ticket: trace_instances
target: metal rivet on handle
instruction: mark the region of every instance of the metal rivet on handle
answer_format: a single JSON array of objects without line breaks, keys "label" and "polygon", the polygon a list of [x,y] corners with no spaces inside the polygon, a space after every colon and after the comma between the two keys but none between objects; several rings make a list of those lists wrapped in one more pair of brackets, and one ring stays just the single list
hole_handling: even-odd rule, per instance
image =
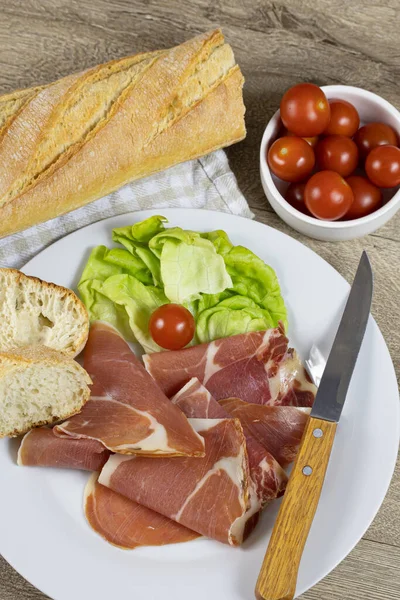
[{"label": "metal rivet on handle", "polygon": [[302,471],[304,475],[308,476],[311,475],[313,470],[312,467],[308,466],[305,466]]},{"label": "metal rivet on handle", "polygon": [[314,437],[319,438],[323,437],[323,432],[320,428],[316,428],[315,430],[314,428],[313,435]]}]

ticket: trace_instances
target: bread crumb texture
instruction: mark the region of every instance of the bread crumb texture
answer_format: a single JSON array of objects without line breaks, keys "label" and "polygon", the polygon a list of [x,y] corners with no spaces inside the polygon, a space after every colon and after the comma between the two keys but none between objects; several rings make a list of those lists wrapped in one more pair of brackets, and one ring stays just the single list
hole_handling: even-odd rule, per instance
[{"label": "bread crumb texture", "polygon": [[41,345],[16,349],[8,353],[0,353],[0,437],[22,435],[34,427],[51,424],[66,419],[79,412],[89,397],[91,380],[85,370],[74,360],[61,353]]},{"label": "bread crumb texture", "polygon": [[40,344],[61,351],[70,356],[76,356],[83,348],[87,340],[89,328],[89,321],[86,308],[74,292],[60,286],[42,281],[37,278],[27,276],[15,269],[0,269],[0,352],[6,352],[14,348]]}]

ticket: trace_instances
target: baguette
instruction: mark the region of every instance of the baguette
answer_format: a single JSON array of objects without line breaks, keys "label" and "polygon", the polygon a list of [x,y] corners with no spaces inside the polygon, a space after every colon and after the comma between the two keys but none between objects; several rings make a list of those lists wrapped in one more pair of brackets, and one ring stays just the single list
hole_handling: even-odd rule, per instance
[{"label": "baguette", "polygon": [[244,110],[242,95],[243,77],[235,61],[231,47],[225,43],[220,29],[198,36],[170,50],[139,54],[111,62],[64,78],[50,85],[20,92],[0,99],[0,238],[73,210],[113,191],[130,181],[149,175],[183,161],[190,160],[243,139],[245,135]]},{"label": "baguette", "polygon": [[86,343],[89,331],[89,320],[87,310],[79,298],[70,290],[52,283],[48,283],[34,277],[27,276],[17,270],[2,268],[0,272],[0,352],[6,352],[14,348],[39,344],[47,346],[73,357],[81,351]]},{"label": "baguette", "polygon": [[7,436],[14,437],[25,433],[34,427],[51,424],[57,421],[66,419],[80,411],[91,394],[88,385],[92,383],[90,377],[79,364],[64,354],[43,346],[32,346],[13,350],[9,353],[0,353],[0,438]]}]

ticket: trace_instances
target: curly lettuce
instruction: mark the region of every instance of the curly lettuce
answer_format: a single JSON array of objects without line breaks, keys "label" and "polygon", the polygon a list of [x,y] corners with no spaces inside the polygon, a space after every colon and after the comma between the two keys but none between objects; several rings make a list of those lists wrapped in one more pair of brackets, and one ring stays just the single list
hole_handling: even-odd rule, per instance
[{"label": "curly lettuce", "polygon": [[94,248],[82,274],[78,288],[92,320],[100,319],[108,322],[120,330],[126,339],[138,341],[147,352],[161,350],[150,336],[148,325],[151,314],[157,307],[170,302],[181,303],[190,310],[196,320],[196,334],[192,343],[199,343],[251,331],[262,330],[277,326],[280,321],[287,328],[287,313],[275,271],[250,250],[242,246],[234,246],[225,231],[220,230],[203,233],[183,229],[179,227],[165,228],[166,218],[157,215],[128,227],[113,229],[112,240],[120,246],[111,249],[101,246]]}]

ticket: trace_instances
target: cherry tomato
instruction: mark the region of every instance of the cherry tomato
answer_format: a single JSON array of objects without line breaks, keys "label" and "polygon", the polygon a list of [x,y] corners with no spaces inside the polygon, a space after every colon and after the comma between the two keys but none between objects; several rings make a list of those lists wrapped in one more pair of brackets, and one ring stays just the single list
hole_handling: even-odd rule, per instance
[{"label": "cherry tomato", "polygon": [[358,130],[354,136],[354,140],[358,147],[361,158],[365,159],[369,152],[378,146],[389,145],[397,146],[398,144],[397,133],[389,126],[384,123],[374,122],[365,125]]},{"label": "cherry tomato", "polygon": [[367,178],[361,176],[353,175],[346,179],[353,192],[354,200],[344,217],[346,219],[354,219],[363,217],[370,214],[382,206],[382,195],[381,190],[371,183]]},{"label": "cherry tomato", "polygon": [[269,166],[271,170],[276,176],[285,181],[294,182],[304,180],[311,172],[315,163],[315,158],[313,150],[308,143],[301,138],[285,136],[275,141],[269,149],[267,157]]},{"label": "cherry tomato", "polygon": [[349,209],[354,199],[353,193],[350,187],[342,177],[337,173],[333,171],[320,171],[312,176],[306,184],[304,194],[306,206],[315,217],[325,220],[337,220],[344,216]]},{"label": "cherry tomato", "polygon": [[360,123],[359,115],[355,107],[350,103],[344,100],[338,99],[333,99],[329,101],[331,114],[329,123],[324,132],[325,135],[343,135],[351,138],[356,132]]},{"label": "cherry tomato", "polygon": [[295,86],[286,91],[281,100],[280,107],[280,113],[282,122],[288,130],[301,137],[312,137],[320,134],[327,128],[330,118],[330,109],[328,101],[323,91],[316,85],[309,83],[303,83]]},{"label": "cherry tomato", "polygon": [[358,162],[358,150],[356,145],[353,140],[346,136],[332,135],[324,138],[318,143],[315,152],[318,168],[322,170],[327,170],[334,171],[345,177],[351,174],[357,166]]},{"label": "cherry tomato", "polygon": [[149,323],[149,328],[151,336],[156,343],[163,348],[170,350],[178,350],[184,347],[192,340],[195,330],[195,322],[193,316],[186,308],[181,305],[170,303],[161,306],[152,313]]},{"label": "cherry tomato", "polygon": [[[317,145],[319,138],[318,136],[315,136],[311,137],[305,137],[301,138],[304,139],[313,149]],[[284,127],[282,127],[279,137],[287,136],[292,137],[300,137],[295,134],[289,131]]]},{"label": "cherry tomato", "polygon": [[365,165],[367,175],[371,182],[379,187],[386,188],[394,187],[400,184],[400,148],[390,145],[385,146],[380,146],[375,148],[368,154]]},{"label": "cherry tomato", "polygon": [[310,215],[309,211],[306,206],[304,201],[304,197],[305,183],[291,183],[287,189],[284,197],[287,202],[296,209],[305,214]]}]

